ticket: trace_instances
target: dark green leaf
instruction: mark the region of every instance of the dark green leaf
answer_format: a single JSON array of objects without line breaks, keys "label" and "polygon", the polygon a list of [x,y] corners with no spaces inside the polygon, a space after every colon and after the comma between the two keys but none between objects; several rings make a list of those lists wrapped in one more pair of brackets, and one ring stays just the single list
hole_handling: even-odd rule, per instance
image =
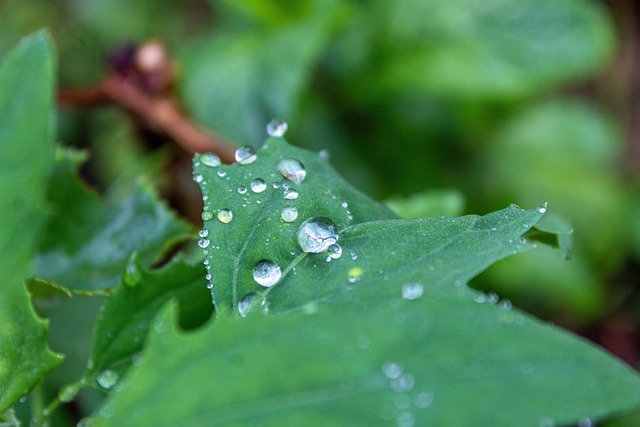
[{"label": "dark green leaf", "polygon": [[[137,262],[130,264],[120,286],[116,287],[102,309],[95,328],[93,347],[86,376],[91,379],[98,379],[99,384],[103,385],[104,375],[119,376],[130,366],[134,357],[141,351],[151,322],[163,305],[172,298],[179,300],[181,323],[184,328],[192,328],[200,325],[208,318],[212,311],[211,297],[206,285],[203,266],[191,266],[179,258],[159,270],[147,271]],[[107,382],[108,387],[114,384]]]},{"label": "dark green leaf", "polygon": [[76,171],[82,158],[80,154],[62,150],[58,152],[56,166],[49,187],[49,197],[53,205],[54,213],[47,224],[36,265],[36,275],[74,289],[99,289],[116,286],[128,259],[134,251],[139,253],[141,262],[148,265],[157,260],[176,240],[185,237],[190,228],[162,204],[148,186],[139,185],[131,196],[119,203],[103,202],[78,179]]},{"label": "dark green leaf", "polygon": [[[183,336],[172,327],[173,319],[167,312],[157,321],[151,341],[138,366],[103,407],[92,426],[130,426],[149,424],[156,426],[248,426],[346,425],[531,426],[572,423],[580,419],[597,418],[631,408],[640,402],[640,379],[632,370],[596,348],[549,325],[544,325],[505,305],[501,307],[482,301],[481,296],[461,286],[446,293],[434,292],[438,287],[425,286],[423,295],[415,300],[391,299],[385,303],[361,308],[348,304],[324,305],[313,315],[298,313],[287,316],[250,316],[245,319],[221,318],[199,333]],[[353,292],[357,300],[366,286],[358,286]]]},{"label": "dark green leaf", "polygon": [[3,216],[0,226],[0,342],[0,414],[26,393],[61,362],[62,356],[51,352],[47,345],[47,324],[35,314],[22,280],[30,275],[37,237],[43,223],[45,202],[43,187],[52,162],[52,98],[54,83],[54,65],[55,61],[49,36],[42,32],[26,38],[4,61],[0,70],[0,210]]}]

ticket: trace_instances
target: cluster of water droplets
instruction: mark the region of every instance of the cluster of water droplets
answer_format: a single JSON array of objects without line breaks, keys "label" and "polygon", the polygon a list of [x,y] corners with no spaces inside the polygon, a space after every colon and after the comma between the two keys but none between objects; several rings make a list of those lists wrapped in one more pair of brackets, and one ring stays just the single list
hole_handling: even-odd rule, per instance
[{"label": "cluster of water droplets", "polygon": [[395,393],[393,404],[393,408],[389,407],[385,407],[381,408],[381,416],[386,419],[395,419],[397,427],[413,427],[416,423],[416,418],[413,409],[425,409],[431,406],[433,402],[433,394],[424,391],[414,392],[416,382],[414,377],[411,373],[407,372],[403,366],[396,361],[387,361],[382,364],[381,370],[387,380],[389,388]]}]

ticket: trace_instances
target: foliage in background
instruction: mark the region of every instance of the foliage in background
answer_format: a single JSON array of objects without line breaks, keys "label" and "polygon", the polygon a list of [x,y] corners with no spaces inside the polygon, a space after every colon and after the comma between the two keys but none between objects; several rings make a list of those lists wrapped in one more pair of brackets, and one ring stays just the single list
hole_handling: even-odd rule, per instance
[{"label": "foliage in background", "polygon": [[[576,324],[596,322],[618,306],[631,291],[618,283],[640,254],[637,199],[638,189],[621,171],[624,149],[620,124],[579,91],[563,91],[566,86],[581,83],[606,65],[615,50],[614,28],[599,2],[583,0],[504,0],[489,2],[427,0],[395,1],[196,1],[7,1],[0,4],[0,52],[7,52],[25,34],[43,26],[50,27],[59,51],[59,80],[62,86],[84,85],[101,79],[105,55],[122,43],[161,36],[173,50],[179,75],[177,90],[191,115],[238,145],[257,145],[263,140],[264,126],[273,116],[288,120],[291,128],[286,138],[302,147],[328,150],[337,169],[365,193],[394,200],[388,205],[405,217],[493,211],[514,201],[528,207],[547,201],[554,211],[573,221],[575,242],[569,263],[561,252],[546,247],[502,261],[479,277],[474,285],[514,300],[515,304],[549,318]],[[60,260],[70,263],[95,252],[99,263],[71,273],[83,289],[116,287],[134,249],[145,268],[162,258],[163,248],[188,230],[150,195],[149,183],[167,192],[161,166],[171,153],[164,148],[152,155],[126,115],[115,111],[85,112],[59,110],[58,139],[69,145],[91,148],[90,178],[109,194],[105,205],[72,181],[66,181],[81,198],[72,215],[56,219],[55,186],[50,191],[49,226],[59,230],[77,225],[89,231],[99,225],[102,235],[83,232],[52,251],[50,243],[40,242],[34,270],[27,269],[26,257],[16,250],[15,273],[18,283],[28,270],[50,280],[70,277]],[[51,345],[68,359],[54,374],[50,390],[80,376],[91,345],[91,331],[101,300],[83,303],[76,298],[49,299],[36,300],[39,312],[52,319]],[[128,206],[148,206],[150,230],[132,229],[155,240],[133,247],[121,236],[107,232],[112,218],[126,218]],[[102,396],[82,391],[76,402],[86,414]],[[108,241],[115,241],[119,256],[99,252]],[[28,232],[38,234],[37,220]],[[37,244],[25,236],[24,245]],[[198,210],[197,203],[182,209]],[[74,288],[72,279],[63,285]]]}]

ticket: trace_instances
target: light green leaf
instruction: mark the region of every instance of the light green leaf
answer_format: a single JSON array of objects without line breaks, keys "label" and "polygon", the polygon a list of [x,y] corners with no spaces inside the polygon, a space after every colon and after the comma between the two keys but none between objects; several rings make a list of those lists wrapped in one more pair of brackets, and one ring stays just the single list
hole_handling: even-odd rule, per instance
[{"label": "light green leaf", "polygon": [[[249,426],[346,425],[531,426],[572,423],[584,418],[594,419],[634,407],[640,402],[640,379],[631,369],[587,343],[505,306],[474,302],[480,296],[462,287],[443,294],[427,284],[421,297],[414,300],[392,299],[377,305],[338,304],[321,306],[316,314],[294,313],[287,316],[250,316],[245,319],[221,318],[201,331],[185,336],[174,329],[172,316],[165,312],[156,324],[148,347],[138,366],[100,410],[92,426],[178,425],[189,426]],[[358,286],[353,292],[355,300],[360,300],[366,286]]]},{"label": "light green leaf", "polygon": [[139,185],[129,197],[117,204],[112,201],[103,202],[80,181],[76,175],[77,168],[82,159],[82,154],[60,149],[57,158],[56,167],[49,186],[49,198],[53,205],[54,212],[46,226],[36,264],[36,276],[57,282],[72,289],[99,289],[116,286],[128,259],[134,251],[138,253],[143,264],[148,265],[157,260],[173,243],[187,235],[189,227],[164,205],[146,185]]},{"label": "light green leaf", "polygon": [[[130,366],[133,360],[142,349],[152,320],[164,304],[175,297],[180,303],[180,313],[181,325],[185,328],[192,328],[198,326],[208,318],[212,311],[211,297],[206,285],[203,267],[190,265],[180,258],[175,259],[169,264],[158,270],[146,271],[135,258],[131,259],[120,285],[114,289],[112,294],[103,307],[96,324],[92,351],[86,375],[91,381],[97,379],[101,386],[101,375],[121,376]],[[109,387],[114,384],[108,383]]]},{"label": "light green leaf", "polygon": [[47,324],[35,314],[22,280],[31,274],[31,265],[38,235],[41,229],[45,213],[44,186],[51,165],[52,155],[52,97],[53,93],[55,60],[50,39],[46,33],[40,32],[25,39],[2,63],[0,70],[0,210],[4,218],[0,222],[0,318],[0,414],[25,394],[61,362],[62,356],[51,352],[47,345]]},{"label": "light green leaf", "polygon": [[419,193],[417,193],[405,198],[395,197],[388,200],[385,203],[388,207],[401,217],[406,219],[417,218],[443,216],[460,216],[464,211],[465,200],[462,194],[455,190],[430,190]]}]

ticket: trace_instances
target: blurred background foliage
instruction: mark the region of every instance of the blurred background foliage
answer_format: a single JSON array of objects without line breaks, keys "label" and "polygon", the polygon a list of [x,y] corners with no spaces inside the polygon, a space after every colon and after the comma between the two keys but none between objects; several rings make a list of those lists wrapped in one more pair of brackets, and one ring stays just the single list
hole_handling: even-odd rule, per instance
[{"label": "blurred background foliage", "polygon": [[[23,36],[41,27],[49,27],[58,45],[60,87],[91,87],[104,77],[109,55],[128,45],[158,39],[167,45],[176,73],[174,92],[189,117],[224,137],[231,145],[260,145],[265,137],[265,124],[275,116],[289,122],[288,140],[298,146],[329,152],[334,165],[352,183],[377,199],[389,199],[393,208],[405,216],[481,214],[515,203],[528,208],[548,202],[550,211],[569,219],[574,225],[574,244],[569,263],[565,254],[547,247],[498,263],[472,283],[476,287],[495,292],[535,314],[572,328],[601,343],[638,368],[637,328],[640,316],[640,229],[639,142],[637,128],[638,69],[633,66],[633,50],[639,48],[638,23],[640,13],[634,1],[558,0],[186,0],[5,0],[0,3],[0,53],[6,53]],[[91,160],[83,173],[95,187],[124,195],[141,175],[157,186],[177,210],[197,224],[200,202],[197,187],[191,182],[190,159],[167,140],[148,133],[131,116],[113,107],[59,109],[59,140],[65,144],[89,149]]]}]

